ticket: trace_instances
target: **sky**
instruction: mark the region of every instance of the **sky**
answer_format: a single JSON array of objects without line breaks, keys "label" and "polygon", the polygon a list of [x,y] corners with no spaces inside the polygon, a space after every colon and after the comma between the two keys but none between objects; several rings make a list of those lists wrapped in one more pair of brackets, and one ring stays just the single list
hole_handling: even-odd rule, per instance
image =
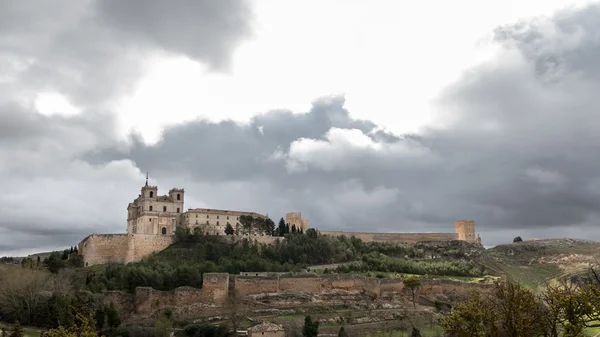
[{"label": "sky", "polygon": [[397,1],[193,0],[56,0],[49,2],[0,0],[0,255],[21,255],[73,246],[90,233],[123,233],[126,229],[126,205],[138,195],[147,171],[161,194],[173,187],[185,188],[186,208],[206,207],[261,212],[276,220],[295,210],[320,230],[395,232],[453,232],[455,220],[473,219],[486,247],[509,242],[516,236],[527,238],[573,237],[600,240],[600,132],[600,8],[599,1],[577,0],[524,1],[476,0],[401,2]]}]

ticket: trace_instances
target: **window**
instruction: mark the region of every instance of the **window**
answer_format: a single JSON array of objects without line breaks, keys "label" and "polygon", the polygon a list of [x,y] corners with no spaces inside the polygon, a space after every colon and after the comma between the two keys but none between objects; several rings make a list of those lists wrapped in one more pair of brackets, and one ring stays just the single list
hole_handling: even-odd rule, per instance
[{"label": "window", "polygon": [[180,213],[180,208],[177,208],[177,213]]},{"label": "window", "polygon": [[209,223],[208,219],[206,222],[207,226]]},{"label": "window", "polygon": [[218,220],[216,224],[219,225],[219,221]]},{"label": "window", "polygon": [[229,220],[229,216],[227,216],[227,220]]},{"label": "window", "polygon": [[177,194],[177,200],[181,200],[181,195],[179,194]]},{"label": "window", "polygon": [[196,219],[195,224],[198,225],[198,220],[197,221]]},{"label": "window", "polygon": [[163,212],[166,212],[167,210],[167,206],[163,206]]},{"label": "window", "polygon": [[167,234],[167,230],[166,227],[162,227],[162,232],[161,230],[162,235],[166,235]]},{"label": "window", "polygon": [[152,220],[150,217],[149,219],[150,223]]},{"label": "window", "polygon": [[149,195],[151,199],[154,195],[153,190],[152,192],[151,190],[149,194]]},{"label": "window", "polygon": [[217,219],[219,219],[219,215],[217,215]]},{"label": "window", "polygon": [[149,206],[149,211],[153,211],[153,206]]},{"label": "window", "polygon": [[209,218],[209,215],[207,213],[207,218]]}]

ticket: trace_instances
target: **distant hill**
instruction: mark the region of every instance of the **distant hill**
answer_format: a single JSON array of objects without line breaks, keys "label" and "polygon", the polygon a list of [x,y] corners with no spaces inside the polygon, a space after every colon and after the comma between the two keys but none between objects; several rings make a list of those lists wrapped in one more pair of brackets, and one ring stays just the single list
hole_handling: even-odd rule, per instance
[{"label": "distant hill", "polygon": [[588,240],[563,238],[556,239],[528,240],[511,244],[499,245],[487,250],[481,261],[490,271],[506,274],[511,281],[518,281],[530,287],[535,288],[547,282],[560,278],[583,274],[589,271],[590,265],[596,263],[600,255],[600,242]]}]

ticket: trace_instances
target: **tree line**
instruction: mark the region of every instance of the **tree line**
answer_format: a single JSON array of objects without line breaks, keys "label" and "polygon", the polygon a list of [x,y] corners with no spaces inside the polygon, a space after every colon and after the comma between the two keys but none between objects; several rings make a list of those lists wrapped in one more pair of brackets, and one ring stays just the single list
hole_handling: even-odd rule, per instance
[{"label": "tree line", "polygon": [[548,285],[543,291],[536,293],[518,283],[501,282],[497,284],[491,293],[472,292],[467,301],[457,304],[452,310],[452,314],[444,318],[440,322],[448,336],[533,337],[582,337],[587,335],[588,329],[600,327],[600,278],[596,269],[591,269],[589,277],[564,279],[555,284]]}]

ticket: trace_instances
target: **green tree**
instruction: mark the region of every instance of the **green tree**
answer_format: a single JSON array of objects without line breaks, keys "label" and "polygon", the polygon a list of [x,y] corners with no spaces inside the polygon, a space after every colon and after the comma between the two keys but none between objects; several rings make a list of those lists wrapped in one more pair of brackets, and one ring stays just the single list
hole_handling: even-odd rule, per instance
[{"label": "green tree", "polygon": [[521,242],[523,241],[521,237],[519,236],[518,236],[513,239],[513,243],[517,242]]},{"label": "green tree", "polygon": [[102,331],[106,321],[106,316],[104,308],[100,308],[96,310],[94,318],[95,318],[96,326],[96,330],[98,331]]},{"label": "green tree", "polygon": [[234,230],[231,224],[229,223],[227,223],[225,230],[225,234],[228,235],[232,235],[234,234]]},{"label": "green tree", "polygon": [[66,328],[61,325],[57,328],[44,332],[42,332],[41,337],[98,337],[98,336],[95,330],[95,322],[92,316],[91,312],[85,314],[81,313],[76,313],[76,323],[71,325]]},{"label": "green tree", "polygon": [[286,225],[285,221],[282,216],[282,218],[279,221],[277,231],[278,236],[284,236],[286,229]]},{"label": "green tree", "polygon": [[[474,293],[468,301],[456,305],[451,315],[442,319],[440,323],[446,333],[452,336],[471,336],[475,337],[486,336],[531,337],[551,336],[558,337],[559,335],[551,334],[548,324],[548,312],[541,301],[535,296],[533,292],[517,284],[507,283],[501,283],[496,285],[492,295],[481,297]],[[571,337],[576,337],[582,335],[563,335]]]},{"label": "green tree", "polygon": [[409,336],[414,337],[421,337],[421,334],[419,329],[415,327],[413,327],[412,330],[411,335]]},{"label": "green tree", "polygon": [[107,326],[113,330],[115,329],[121,325],[121,320],[120,315],[118,311],[115,307],[113,303],[111,302],[110,306],[106,308],[105,309],[106,316],[107,320]]},{"label": "green tree", "polygon": [[302,333],[303,337],[318,337],[319,323],[320,322],[316,321],[313,322],[310,315],[309,315],[305,317],[304,327],[303,325]]},{"label": "green tree", "polygon": [[487,303],[483,300],[478,292],[474,291],[469,296],[467,301],[459,303],[452,309],[452,315],[444,317],[440,320],[440,324],[446,333],[452,336],[478,337],[482,337],[486,336],[486,321],[486,314],[490,314],[490,308],[487,307]]},{"label": "green tree", "polygon": [[340,329],[338,333],[338,337],[349,337],[348,333],[345,330],[343,326],[341,327],[340,328]]},{"label": "green tree", "polygon": [[275,224],[273,220],[269,218],[266,218],[264,222],[266,235],[267,234],[273,236],[275,236],[276,235],[275,230]]},{"label": "green tree", "polygon": [[409,276],[409,277],[404,278],[403,283],[406,288],[410,289],[412,296],[413,307],[416,308],[415,294],[416,294],[417,289],[421,286],[421,282],[418,278],[413,276]]}]

